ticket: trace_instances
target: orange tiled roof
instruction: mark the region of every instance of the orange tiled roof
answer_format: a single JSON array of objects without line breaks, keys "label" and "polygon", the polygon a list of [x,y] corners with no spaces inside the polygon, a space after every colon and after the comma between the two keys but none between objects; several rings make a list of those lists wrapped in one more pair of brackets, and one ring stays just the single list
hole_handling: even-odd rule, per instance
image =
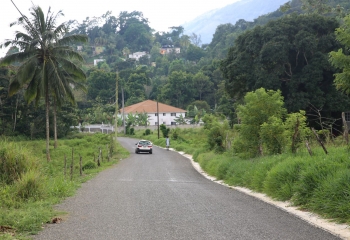
[{"label": "orange tiled roof", "polygon": [[[157,101],[147,100],[142,102],[141,102],[124,108],[124,112],[127,113],[144,113],[142,112],[151,113],[157,113]],[[188,111],[178,108],[168,105],[158,102],[158,111],[161,113],[184,113]],[[122,108],[121,107],[120,112],[122,112]]]}]

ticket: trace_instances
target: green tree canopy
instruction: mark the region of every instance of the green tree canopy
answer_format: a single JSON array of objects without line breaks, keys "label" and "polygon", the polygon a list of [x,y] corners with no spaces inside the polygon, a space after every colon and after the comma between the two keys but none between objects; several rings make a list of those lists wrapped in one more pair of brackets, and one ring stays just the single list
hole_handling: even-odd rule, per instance
[{"label": "green tree canopy", "polygon": [[249,30],[237,38],[235,46],[231,48],[227,57],[222,62],[221,68],[226,79],[225,87],[229,95],[235,99],[242,99],[246,92],[255,90],[261,87],[267,89],[280,90],[285,100],[286,108],[291,112],[296,112],[300,110],[307,110],[310,104],[326,112],[341,111],[349,107],[349,98],[337,92],[333,84],[333,77],[334,71],[328,60],[328,52],[341,47],[335,38],[334,31],[338,25],[337,21],[317,15],[292,15],[270,22],[265,26]]},{"label": "green tree canopy", "polygon": [[334,83],[335,81],[336,88],[346,93],[346,94],[350,94],[350,15],[345,17],[344,22],[340,27],[336,29],[336,37],[338,41],[342,43],[345,47],[340,49],[337,51],[332,51],[330,54],[330,60],[332,65],[342,70],[343,71],[339,73],[335,73],[335,78]]}]

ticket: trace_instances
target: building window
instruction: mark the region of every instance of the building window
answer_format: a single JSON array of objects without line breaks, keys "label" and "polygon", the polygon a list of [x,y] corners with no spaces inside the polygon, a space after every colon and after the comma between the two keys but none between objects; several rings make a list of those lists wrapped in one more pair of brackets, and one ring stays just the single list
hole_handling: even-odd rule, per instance
[{"label": "building window", "polygon": [[176,113],[171,113],[171,116],[176,116]]},{"label": "building window", "polygon": [[158,116],[158,113],[155,113],[155,116]]},{"label": "building window", "polygon": [[345,112],[345,120],[348,122],[350,122],[350,112]]},{"label": "building window", "polygon": [[166,122],[163,122],[164,125],[166,125]]},{"label": "building window", "polygon": [[158,124],[158,122],[155,122],[156,127]]},{"label": "building window", "polygon": [[176,122],[171,122],[171,125],[176,125]]},{"label": "building window", "polygon": [[163,116],[166,116],[166,113],[163,113]]}]

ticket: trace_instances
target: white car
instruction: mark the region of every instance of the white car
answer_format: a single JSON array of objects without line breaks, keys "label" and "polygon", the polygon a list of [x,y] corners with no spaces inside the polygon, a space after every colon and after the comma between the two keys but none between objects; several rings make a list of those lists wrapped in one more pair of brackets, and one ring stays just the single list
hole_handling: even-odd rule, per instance
[{"label": "white car", "polygon": [[152,142],[151,142],[147,140],[142,140],[138,141],[135,145],[136,145],[135,152],[137,154],[141,152],[147,152],[151,154],[152,154],[152,149],[153,145]]}]

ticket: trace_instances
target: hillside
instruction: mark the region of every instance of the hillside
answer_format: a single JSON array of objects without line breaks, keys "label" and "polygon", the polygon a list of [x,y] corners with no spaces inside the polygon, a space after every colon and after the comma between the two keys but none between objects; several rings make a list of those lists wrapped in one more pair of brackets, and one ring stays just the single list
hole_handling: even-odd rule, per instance
[{"label": "hillside", "polygon": [[256,18],[262,15],[269,13],[278,9],[278,8],[289,0],[241,0],[220,9],[213,10],[206,13],[197,17],[191,21],[183,24],[185,30],[185,34],[189,35],[192,33],[200,34],[201,36],[202,43],[210,43],[212,39],[214,33],[218,25],[222,24],[229,23],[235,24],[239,19],[243,19],[247,21],[252,21]]}]

